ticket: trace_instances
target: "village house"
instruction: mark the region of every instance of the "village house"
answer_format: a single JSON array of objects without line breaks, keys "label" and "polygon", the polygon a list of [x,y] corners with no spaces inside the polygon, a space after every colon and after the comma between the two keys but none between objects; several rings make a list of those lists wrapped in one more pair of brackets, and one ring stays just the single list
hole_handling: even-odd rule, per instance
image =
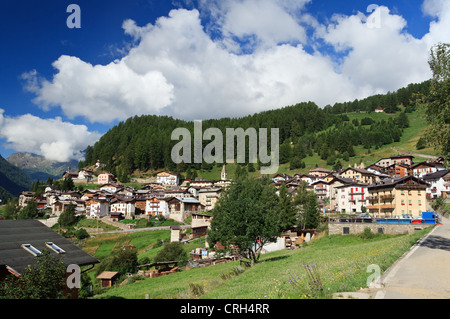
[{"label": "village house", "polygon": [[79,181],[84,181],[88,183],[92,181],[94,178],[94,174],[92,170],[91,169],[87,169],[83,168],[78,173],[78,175],[76,179]]},{"label": "village house", "polygon": [[198,198],[200,202],[204,206],[206,210],[212,210],[215,206],[216,203],[220,197],[221,192],[222,188],[217,187],[215,188],[204,188],[200,189],[198,194]]},{"label": "village house", "polygon": [[[29,266],[35,266],[38,259],[36,257],[41,256],[44,249],[48,249],[52,257],[63,262],[66,267],[70,265],[87,266],[99,263],[99,260],[91,256],[65,238],[37,220],[29,219],[24,220],[0,220],[0,229],[2,250],[0,248],[0,282],[6,278],[13,278],[21,276]],[[77,289],[71,291],[71,297],[77,298]]]},{"label": "village house", "polygon": [[23,207],[27,206],[27,204],[30,200],[34,200],[35,193],[30,191],[24,191],[19,194],[19,203],[18,201],[19,207]]},{"label": "village house", "polygon": [[375,113],[383,113],[384,111],[383,107],[379,106],[381,107],[377,107],[375,110]]},{"label": "village house", "polygon": [[209,215],[196,213],[192,213],[192,219],[191,224],[192,230],[191,234],[192,238],[196,238],[206,236],[207,232],[207,231],[210,227],[212,219],[213,218]]},{"label": "village house", "polygon": [[444,186],[445,188],[442,193],[442,197],[446,198],[450,198],[450,172],[447,172],[443,177],[444,182]]},{"label": "village house", "polygon": [[412,173],[412,175],[418,178],[422,178],[423,176],[428,174],[435,173],[441,170],[445,170],[445,168],[442,164],[438,163],[426,162],[426,161],[414,165],[411,167]]},{"label": "village house", "polygon": [[87,206],[88,213],[90,217],[94,218],[98,218],[103,217],[109,214],[109,209],[110,207],[109,200],[101,198],[93,198],[88,201],[90,203]]},{"label": "village house", "polygon": [[314,182],[319,179],[318,176],[309,174],[296,174],[292,177],[297,181],[301,181],[305,182],[309,185],[310,185]]},{"label": "village house", "polygon": [[51,206],[52,210],[52,215],[54,215],[58,216],[67,209],[67,208],[71,203],[74,207],[76,213],[80,214],[84,214],[86,210],[85,201],[80,199],[73,199],[61,198],[56,200],[55,200]]},{"label": "village house", "polygon": [[131,197],[135,196],[136,192],[136,190],[132,187],[127,186],[119,188],[116,190],[115,194],[122,196]]},{"label": "village house", "polygon": [[166,171],[162,171],[157,173],[157,183],[159,183],[164,186],[174,186],[179,185],[180,181],[180,174],[178,173]]},{"label": "village house", "polygon": [[327,169],[321,168],[317,168],[309,170],[308,174],[311,175],[321,178],[323,178],[329,175],[332,171]]},{"label": "village house", "polygon": [[64,199],[80,199],[82,196],[82,194],[76,191],[64,191],[66,192],[62,192],[59,194],[59,198]]},{"label": "village house", "polygon": [[69,178],[69,176],[72,180],[76,180],[78,177],[78,172],[72,172],[71,173],[70,168],[69,166],[69,170],[63,173],[62,176],[64,178]]},{"label": "village house", "polygon": [[397,155],[387,158],[382,158],[373,164],[375,165],[386,168],[394,164],[403,164],[407,166],[409,166],[413,165],[413,160],[414,156],[410,155]]},{"label": "village house", "polygon": [[135,201],[134,197],[130,197],[117,195],[111,199],[110,204],[110,212],[115,214],[117,215],[121,215],[126,218],[130,218],[134,217],[135,213]]},{"label": "village house", "polygon": [[200,191],[201,187],[194,186],[190,186],[186,188],[187,192],[191,195],[188,196],[198,198],[199,193],[199,189]]},{"label": "village house", "polygon": [[198,213],[204,211],[204,206],[200,202],[200,201],[194,198],[190,197],[184,197],[182,198],[178,197],[174,197],[167,200],[169,211],[169,218],[179,222],[182,222],[193,213]]},{"label": "village house", "polygon": [[352,183],[336,187],[338,199],[337,200],[337,210],[342,213],[362,213],[362,207],[367,207],[367,198],[369,194],[367,185],[358,183]]},{"label": "village house", "polygon": [[106,183],[99,187],[100,192],[101,191],[105,191],[111,193],[115,193],[124,189],[123,185],[118,184],[114,183]]},{"label": "village house", "polygon": [[291,176],[287,175],[288,174],[284,174],[278,173],[280,174],[276,174],[272,179],[272,180],[275,184],[283,182],[285,182],[290,179],[291,179]]},{"label": "village house", "polygon": [[393,177],[403,177],[409,175],[410,175],[410,166],[403,164],[399,163],[395,163],[385,168],[384,171],[387,174]]},{"label": "village house", "polygon": [[157,216],[161,215],[166,218],[169,218],[169,208],[166,199],[160,198],[154,196],[154,197],[150,198],[145,201],[145,214],[148,216]]},{"label": "village house", "polygon": [[355,181],[356,182],[367,184],[373,183],[377,181],[377,176],[373,173],[365,169],[353,167],[348,167],[339,173],[340,177],[351,179]]},{"label": "village house", "polygon": [[113,183],[115,180],[115,178],[113,174],[106,172],[99,174],[97,180],[97,184],[103,185],[106,184]]},{"label": "village house", "polygon": [[207,187],[213,187],[215,182],[211,180],[205,180],[201,178],[196,178],[193,182],[191,179],[189,186],[202,188]]},{"label": "village house", "polygon": [[168,198],[173,197],[191,197],[191,193],[186,189],[184,189],[176,187],[176,188],[169,189],[164,191],[164,197]]},{"label": "village house", "polygon": [[354,181],[350,179],[343,178],[339,176],[335,176],[333,180],[329,182],[329,202],[328,209],[332,211],[336,211],[338,206],[337,202],[339,194],[338,193],[338,187],[342,186],[343,185],[354,183]]},{"label": "village house", "polygon": [[368,167],[372,167],[374,166],[378,167],[385,168],[391,165],[392,165],[391,159],[389,158],[382,158],[373,164]]},{"label": "village house", "polygon": [[327,182],[322,180],[318,180],[318,181],[312,183],[311,185],[313,188],[313,189],[319,200],[323,200],[330,197],[330,182]]},{"label": "village house", "polygon": [[440,197],[446,198],[448,193],[449,187],[448,182],[450,178],[450,170],[438,170],[436,172],[424,175],[421,179],[425,182],[429,184],[426,190],[426,195],[427,199],[434,199]]},{"label": "village house", "polygon": [[395,155],[390,157],[392,165],[393,164],[403,164],[408,166],[412,166],[414,164],[413,161],[414,156],[410,155]]},{"label": "village house", "polygon": [[368,197],[369,203],[367,207],[369,213],[376,217],[400,217],[404,215],[416,216],[420,216],[422,212],[426,211],[426,190],[429,185],[425,182],[412,176],[406,176],[401,178],[391,179],[386,179],[368,186],[369,195]]}]

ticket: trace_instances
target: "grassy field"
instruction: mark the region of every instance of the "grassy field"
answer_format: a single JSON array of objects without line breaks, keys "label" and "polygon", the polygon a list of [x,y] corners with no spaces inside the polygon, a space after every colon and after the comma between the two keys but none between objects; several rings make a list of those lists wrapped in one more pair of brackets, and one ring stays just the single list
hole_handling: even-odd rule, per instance
[{"label": "grassy field", "polygon": [[114,251],[120,250],[125,245],[134,245],[138,251],[138,257],[141,258],[146,256],[150,257],[158,251],[157,249],[152,250],[152,253],[148,253],[152,247],[162,240],[166,240],[170,239],[170,230],[155,230],[151,231],[148,231],[132,233],[101,234],[88,238],[82,246],[83,250],[101,260],[109,255]]},{"label": "grassy field", "polygon": [[[190,269],[166,276],[146,279],[122,286],[107,289],[93,298],[113,298],[142,299],[148,294],[151,299],[162,298],[166,299],[187,298],[228,299],[240,299],[279,298],[284,299],[313,298],[331,298],[332,294],[345,291],[354,291],[367,286],[366,282],[369,275],[366,268],[372,264],[378,265],[383,272],[390,266],[430,229],[409,235],[375,235],[370,240],[356,235],[342,236],[338,235],[324,236],[311,242],[304,247],[294,250],[284,250],[263,255],[260,262],[252,267],[240,269],[238,261],[207,267]],[[321,278],[320,290],[309,290],[308,273],[302,264],[315,268],[314,274]],[[226,279],[224,274],[232,274]],[[235,273],[236,268],[241,271]]]}]

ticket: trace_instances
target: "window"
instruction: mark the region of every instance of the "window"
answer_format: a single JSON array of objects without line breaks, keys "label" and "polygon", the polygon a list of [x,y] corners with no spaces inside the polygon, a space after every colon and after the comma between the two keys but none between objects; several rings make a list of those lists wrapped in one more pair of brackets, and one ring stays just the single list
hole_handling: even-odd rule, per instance
[{"label": "window", "polygon": [[61,248],[52,242],[46,242],[46,246],[55,252],[59,254],[62,254],[66,252]]},{"label": "window", "polygon": [[37,257],[41,255],[41,251],[40,251],[33,246],[29,244],[23,244],[20,246],[33,255]]}]

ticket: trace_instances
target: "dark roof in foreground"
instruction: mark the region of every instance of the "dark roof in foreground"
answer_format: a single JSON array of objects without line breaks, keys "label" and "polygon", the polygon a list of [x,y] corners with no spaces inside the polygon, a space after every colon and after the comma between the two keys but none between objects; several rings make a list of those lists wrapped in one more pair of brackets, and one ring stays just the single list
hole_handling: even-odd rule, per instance
[{"label": "dark roof in foreground", "polygon": [[71,242],[37,220],[0,220],[0,266],[8,266],[21,274],[26,269],[28,265],[34,265],[36,257],[22,247],[22,244],[30,244],[42,252],[47,247],[45,242],[52,242],[66,252],[61,254],[51,251],[51,256],[64,258],[63,259],[65,265],[76,264],[81,266],[99,263],[99,260],[93,257]]}]

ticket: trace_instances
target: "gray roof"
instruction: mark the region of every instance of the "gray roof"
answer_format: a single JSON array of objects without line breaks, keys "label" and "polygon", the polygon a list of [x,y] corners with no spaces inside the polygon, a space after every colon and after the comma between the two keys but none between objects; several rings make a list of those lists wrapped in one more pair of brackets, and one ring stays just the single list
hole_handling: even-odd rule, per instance
[{"label": "gray roof", "polygon": [[439,170],[433,173],[430,173],[423,176],[422,177],[423,180],[426,180],[439,179],[445,175],[450,171],[448,170]]},{"label": "gray roof", "polygon": [[0,266],[8,266],[21,274],[29,265],[35,264],[35,257],[21,246],[23,244],[30,244],[42,252],[47,247],[45,242],[52,242],[66,252],[59,255],[51,250],[51,256],[56,257],[61,257],[65,265],[76,264],[81,266],[99,263],[99,260],[91,256],[75,245],[48,227],[37,220],[0,220]]}]

